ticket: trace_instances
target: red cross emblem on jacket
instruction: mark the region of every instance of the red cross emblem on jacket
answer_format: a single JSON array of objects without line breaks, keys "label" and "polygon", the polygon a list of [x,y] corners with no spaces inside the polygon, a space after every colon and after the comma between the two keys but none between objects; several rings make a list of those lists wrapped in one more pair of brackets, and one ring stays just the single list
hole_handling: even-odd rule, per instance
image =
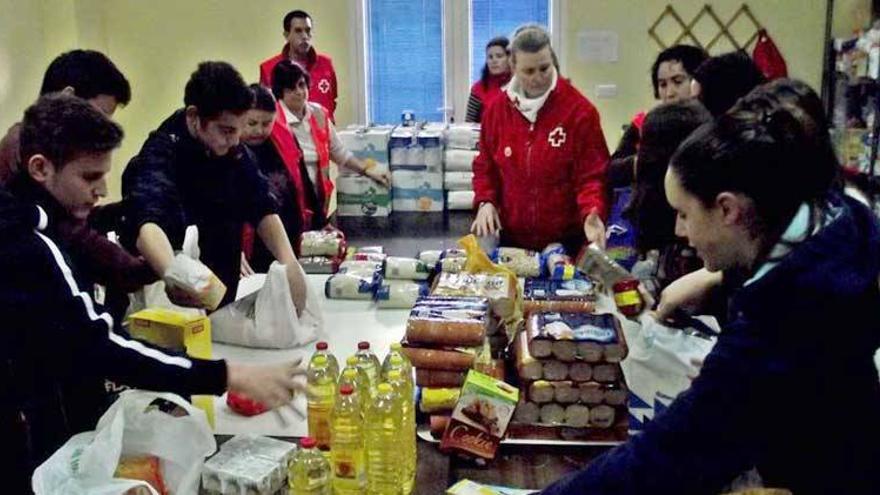
[{"label": "red cross emblem on jacket", "polygon": [[318,89],[319,89],[321,93],[326,94],[330,91],[331,87],[330,82],[326,79],[321,79],[318,85]]},{"label": "red cross emblem on jacket", "polygon": [[560,125],[554,129],[548,134],[548,141],[552,147],[557,148],[561,147],[565,143],[566,139],[566,134],[564,129]]}]

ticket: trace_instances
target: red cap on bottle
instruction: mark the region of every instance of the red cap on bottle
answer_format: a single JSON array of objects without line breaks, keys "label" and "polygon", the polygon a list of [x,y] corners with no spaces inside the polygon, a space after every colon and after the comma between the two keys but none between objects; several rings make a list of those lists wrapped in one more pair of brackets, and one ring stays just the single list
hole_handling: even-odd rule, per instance
[{"label": "red cap on bottle", "polygon": [[370,343],[366,341],[362,341],[358,343],[358,348],[359,350],[363,350],[370,349]]},{"label": "red cap on bottle", "polygon": [[324,341],[320,341],[316,343],[316,349],[322,351],[327,350],[328,348],[328,343]]},{"label": "red cap on bottle", "polygon": [[315,439],[311,437],[303,437],[300,441],[300,445],[301,447],[306,449],[310,449],[315,447],[317,443]]},{"label": "red cap on bottle", "polygon": [[351,395],[354,391],[354,387],[350,384],[343,384],[339,389],[340,394],[343,395]]}]

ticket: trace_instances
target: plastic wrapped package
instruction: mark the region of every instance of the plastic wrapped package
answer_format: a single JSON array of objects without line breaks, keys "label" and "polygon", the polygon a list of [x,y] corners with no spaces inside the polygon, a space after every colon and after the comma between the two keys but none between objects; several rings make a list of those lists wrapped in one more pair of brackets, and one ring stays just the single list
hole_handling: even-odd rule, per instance
[{"label": "plastic wrapped package", "polygon": [[311,256],[344,257],[346,245],[344,237],[341,232],[333,230],[320,230],[303,232],[300,241],[300,256],[306,257]]},{"label": "plastic wrapped package", "polygon": [[588,362],[596,362],[595,347],[580,344],[593,344],[598,347],[604,361],[614,363],[620,362],[626,355],[626,344],[621,330],[613,315],[607,314],[540,312],[535,312],[528,317],[526,326],[529,339],[530,353],[537,357],[548,357],[548,342],[550,354],[562,361],[571,362],[578,358]]},{"label": "plastic wrapped package", "polygon": [[524,380],[540,380],[543,376],[543,367],[542,363],[533,357],[529,352],[528,337],[527,332],[519,332],[515,339],[514,346],[514,350],[516,358],[516,365],[518,376]]},{"label": "plastic wrapped package", "polygon": [[473,190],[461,190],[457,191],[449,191],[447,194],[447,209],[453,211],[468,211],[473,209],[474,204],[475,194]]},{"label": "plastic wrapped package", "polygon": [[411,309],[419,298],[428,294],[428,285],[424,282],[420,282],[400,280],[385,280],[377,289],[375,295],[377,306],[381,309]]},{"label": "plastic wrapped package", "polygon": [[273,495],[284,486],[287,474],[287,468],[279,463],[263,457],[245,455],[222,450],[206,462],[202,474],[202,488],[205,493],[212,495]]},{"label": "plastic wrapped package", "polygon": [[452,388],[459,387],[465,382],[466,372],[436,370],[416,369],[416,385],[420,387],[429,388]]},{"label": "plastic wrapped package", "polygon": [[480,130],[480,123],[457,123],[450,125],[445,134],[447,151],[454,149],[467,150],[474,150],[478,149]]},{"label": "plastic wrapped package", "polygon": [[298,260],[306,274],[332,274],[337,272],[339,268],[340,262],[340,258],[332,258],[320,256],[310,256],[306,257],[303,257]]},{"label": "plastic wrapped package", "polygon": [[432,294],[436,295],[457,296],[478,296],[488,298],[493,311],[500,319],[506,319],[514,313],[518,288],[506,275],[481,273],[477,274],[463,273],[450,273],[444,272],[436,279]]},{"label": "plastic wrapped package", "polygon": [[389,257],[385,259],[384,270],[384,277],[387,279],[410,280],[427,280],[429,271],[426,265],[417,259],[397,257]]},{"label": "plastic wrapped package", "polygon": [[504,247],[498,247],[492,254],[492,259],[497,263],[513,271],[519,277],[540,277],[542,268],[540,253],[520,248]]},{"label": "plastic wrapped package", "polygon": [[372,299],[377,286],[380,283],[378,274],[368,275],[353,273],[342,273],[340,272],[328,278],[325,284],[325,296],[329,299],[343,299],[366,300]]},{"label": "plastic wrapped package", "polygon": [[348,274],[366,276],[373,276],[381,271],[383,261],[355,260],[346,260],[340,264],[338,271],[339,274]]},{"label": "plastic wrapped package", "polygon": [[419,132],[417,139],[419,146],[423,149],[424,157],[424,163],[427,171],[439,173],[443,171],[443,155],[442,132],[432,130],[424,129]]},{"label": "plastic wrapped package", "polygon": [[543,250],[541,254],[545,264],[547,277],[554,280],[570,280],[576,278],[577,274],[577,269],[571,257],[567,255],[563,246],[557,242],[549,245]]},{"label": "plastic wrapped package", "polygon": [[447,273],[462,273],[467,262],[466,254],[462,251],[457,249],[448,249],[443,252],[438,262],[439,271]]},{"label": "plastic wrapped package", "polygon": [[415,211],[426,212],[442,212],[444,207],[443,174],[438,172],[406,170],[393,170],[392,175],[392,205],[394,211],[403,212],[411,212]]},{"label": "plastic wrapped package", "polygon": [[378,184],[369,177],[359,176],[340,176],[337,180],[337,214],[342,217],[387,217],[392,210],[391,192],[389,188]]},{"label": "plastic wrapped package", "polygon": [[489,320],[486,306],[471,300],[458,300],[454,298],[437,299],[430,297],[420,299],[413,308],[407,321],[406,338],[408,343],[448,346],[474,346],[481,345],[484,341]]},{"label": "plastic wrapped package", "polygon": [[[354,125],[338,131],[338,135],[345,147],[361,160],[371,160],[379,166],[388,167],[389,158],[388,149],[389,141],[393,127],[389,126],[375,126],[367,127]],[[340,167],[340,176],[357,174],[353,171],[349,172],[346,168]]]},{"label": "plastic wrapped package", "polygon": [[426,250],[422,251],[418,254],[418,259],[424,264],[428,267],[432,269],[436,266],[443,252],[439,250]]},{"label": "plastic wrapped package", "polygon": [[209,268],[198,260],[181,253],[175,256],[170,266],[163,277],[166,284],[181,288],[193,295],[208,309],[213,310],[217,308],[225,295],[227,289],[225,285]]},{"label": "plastic wrapped package", "polygon": [[526,315],[538,311],[573,312],[594,312],[596,296],[594,286],[590,281],[582,279],[564,280],[554,280],[534,278],[526,278],[523,294],[523,308]]},{"label": "plastic wrapped package", "polygon": [[239,434],[227,441],[221,446],[221,450],[238,453],[243,455],[263,457],[276,462],[286,467],[296,452],[297,446],[292,443],[268,437],[252,434]]},{"label": "plastic wrapped package", "polygon": [[407,357],[415,368],[454,371],[465,371],[473,367],[479,348],[474,348],[469,352],[454,350],[434,349],[414,347],[407,344],[401,350]]},{"label": "plastic wrapped package", "polygon": [[447,171],[444,176],[444,188],[448,191],[473,191],[473,172],[465,172]]}]

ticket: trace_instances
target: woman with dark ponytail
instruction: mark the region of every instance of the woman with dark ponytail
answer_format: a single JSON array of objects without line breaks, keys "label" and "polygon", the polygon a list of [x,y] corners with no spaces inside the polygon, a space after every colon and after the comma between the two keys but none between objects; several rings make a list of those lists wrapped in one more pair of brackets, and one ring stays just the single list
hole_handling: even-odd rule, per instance
[{"label": "woman with dark ponytail", "polygon": [[677,213],[676,232],[687,239],[711,272],[722,272],[731,295],[730,318],[693,385],[652,421],[640,435],[592,462],[587,469],[549,487],[544,494],[718,493],[739,474],[756,466],[766,486],[786,488],[797,494],[880,494],[880,421],[880,380],[872,357],[880,344],[880,293],[877,282],[880,271],[880,229],[870,209],[842,194],[835,181],[837,164],[815,137],[822,132],[806,109],[780,96],[780,87],[757,89],[716,121],[700,128],[683,143],[672,159],[665,178],[666,197]]}]

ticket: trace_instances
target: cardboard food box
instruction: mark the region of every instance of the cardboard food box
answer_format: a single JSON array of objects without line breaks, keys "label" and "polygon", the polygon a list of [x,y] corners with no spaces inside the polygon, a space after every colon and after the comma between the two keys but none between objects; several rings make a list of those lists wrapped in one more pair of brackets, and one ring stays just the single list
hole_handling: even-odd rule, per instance
[{"label": "cardboard food box", "polygon": [[[132,337],[148,342],[154,345],[174,351],[184,352],[193,358],[210,359],[212,352],[211,327],[208,316],[187,314],[160,308],[148,308],[133,314],[129,318],[129,332]],[[214,404],[214,397],[210,395],[194,395],[191,399],[192,404],[204,410],[212,429],[215,425]]]},{"label": "cardboard food box", "polygon": [[392,209],[390,189],[380,185],[368,177],[358,176],[340,176],[337,180],[337,215],[342,216],[358,216],[387,217]]},{"label": "cardboard food box", "polygon": [[470,370],[461,389],[461,394],[441,441],[441,448],[445,451],[454,451],[490,460],[494,458],[498,447],[505,434],[519,399],[519,391],[506,383],[474,370]]},{"label": "cardboard food box", "polygon": [[412,212],[442,212],[444,207],[443,174],[420,171],[398,170],[392,172],[392,184],[393,188],[392,195],[393,210],[401,212],[405,211]]}]

